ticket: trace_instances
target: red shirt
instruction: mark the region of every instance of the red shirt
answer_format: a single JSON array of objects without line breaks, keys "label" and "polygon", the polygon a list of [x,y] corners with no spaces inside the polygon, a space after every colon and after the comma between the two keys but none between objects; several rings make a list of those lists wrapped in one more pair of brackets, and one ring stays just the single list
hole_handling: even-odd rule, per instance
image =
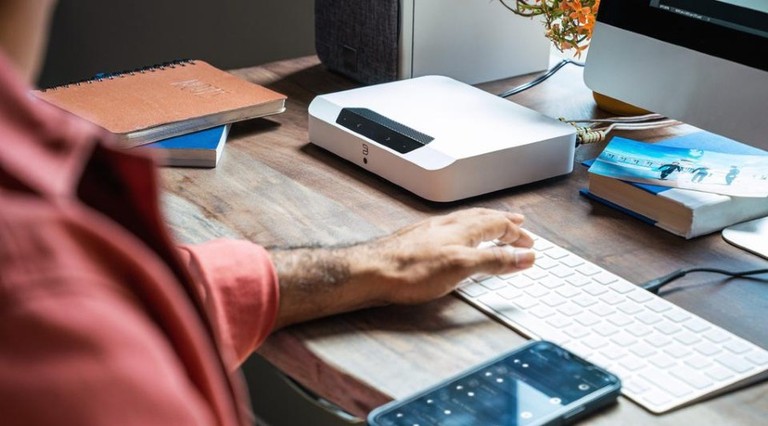
[{"label": "red shirt", "polygon": [[0,54],[0,422],[4,425],[27,424],[174,425],[243,424],[251,421],[238,366],[267,336],[275,323],[278,306],[277,276],[269,255],[259,246],[246,241],[218,240],[197,246],[176,247],[170,239],[159,212],[157,176],[152,160],[110,147],[109,136],[94,126],[32,97],[5,57]]}]

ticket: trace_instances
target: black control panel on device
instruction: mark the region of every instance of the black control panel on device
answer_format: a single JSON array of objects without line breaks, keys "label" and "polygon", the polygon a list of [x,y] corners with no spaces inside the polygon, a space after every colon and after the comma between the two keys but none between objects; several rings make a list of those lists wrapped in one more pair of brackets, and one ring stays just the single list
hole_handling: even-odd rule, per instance
[{"label": "black control panel on device", "polygon": [[364,136],[380,144],[388,147],[402,154],[410,152],[431,142],[434,138],[388,118],[367,108],[343,108],[337,118],[336,123],[354,132]]}]

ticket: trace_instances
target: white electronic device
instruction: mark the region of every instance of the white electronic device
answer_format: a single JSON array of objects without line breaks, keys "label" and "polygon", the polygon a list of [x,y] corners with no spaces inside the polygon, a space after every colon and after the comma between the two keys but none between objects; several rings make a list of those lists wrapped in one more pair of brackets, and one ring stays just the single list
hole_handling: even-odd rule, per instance
[{"label": "white electronic device", "polygon": [[425,76],[317,96],[309,106],[309,141],[336,154],[428,200],[442,202],[453,201],[570,173],[573,169],[576,133],[574,127],[459,81],[444,76]]}]

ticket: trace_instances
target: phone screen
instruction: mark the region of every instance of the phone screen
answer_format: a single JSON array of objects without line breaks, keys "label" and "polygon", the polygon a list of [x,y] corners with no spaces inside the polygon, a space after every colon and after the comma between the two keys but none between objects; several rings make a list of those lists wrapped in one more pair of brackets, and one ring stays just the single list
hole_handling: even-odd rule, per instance
[{"label": "phone screen", "polygon": [[369,418],[369,424],[384,426],[431,426],[502,425],[507,426],[544,424],[574,413],[615,400],[619,393],[620,381],[615,376],[551,343],[540,341],[531,343],[518,350],[492,361],[406,400],[394,402],[374,411]]}]

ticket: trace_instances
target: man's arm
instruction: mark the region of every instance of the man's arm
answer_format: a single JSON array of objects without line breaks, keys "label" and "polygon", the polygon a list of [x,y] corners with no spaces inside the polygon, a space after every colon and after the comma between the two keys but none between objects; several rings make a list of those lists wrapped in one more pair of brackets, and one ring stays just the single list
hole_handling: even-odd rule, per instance
[{"label": "man's arm", "polygon": [[[421,303],[440,297],[452,291],[461,280],[476,273],[504,273],[526,268],[533,265],[532,238],[519,228],[524,218],[517,214],[477,208],[431,218],[405,228],[393,234],[370,242],[348,247],[332,248],[304,248],[272,251],[271,255],[276,266],[279,279],[280,299],[276,328],[303,321],[362,308],[395,303]],[[499,240],[509,246],[478,249],[477,244],[491,240]]]}]

